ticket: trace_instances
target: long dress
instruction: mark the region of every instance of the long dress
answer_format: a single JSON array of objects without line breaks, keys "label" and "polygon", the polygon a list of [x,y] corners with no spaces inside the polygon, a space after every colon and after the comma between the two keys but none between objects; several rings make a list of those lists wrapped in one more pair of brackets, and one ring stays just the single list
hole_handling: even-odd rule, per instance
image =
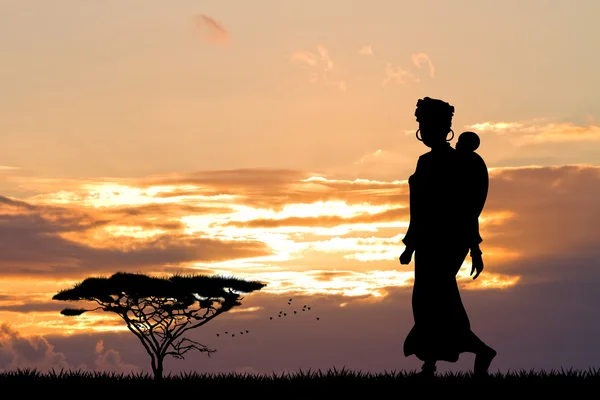
[{"label": "long dress", "polygon": [[415,276],[412,299],[414,325],[404,342],[404,356],[415,355],[422,361],[442,361],[456,362],[460,354],[471,349],[475,337],[470,328],[470,322],[461,299],[456,277],[471,246],[482,241],[478,227],[478,218],[487,195],[488,183],[487,167],[481,158],[475,154],[476,158],[463,156],[449,145],[430,151],[419,158],[415,173],[409,178],[410,200],[410,225],[402,242],[415,249]]}]

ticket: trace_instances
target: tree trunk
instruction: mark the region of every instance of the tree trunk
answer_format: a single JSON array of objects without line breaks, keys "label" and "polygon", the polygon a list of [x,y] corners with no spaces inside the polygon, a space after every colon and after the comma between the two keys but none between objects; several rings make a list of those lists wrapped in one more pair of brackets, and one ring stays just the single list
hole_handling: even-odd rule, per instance
[{"label": "tree trunk", "polygon": [[152,368],[154,375],[155,380],[159,381],[163,379],[163,358],[161,357],[156,357],[156,359],[152,361]]}]

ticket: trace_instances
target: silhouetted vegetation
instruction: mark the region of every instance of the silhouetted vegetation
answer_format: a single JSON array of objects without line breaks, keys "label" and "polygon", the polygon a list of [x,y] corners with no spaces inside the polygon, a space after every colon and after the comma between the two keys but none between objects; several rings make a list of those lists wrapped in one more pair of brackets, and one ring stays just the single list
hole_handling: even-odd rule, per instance
[{"label": "silhouetted vegetation", "polygon": [[188,331],[202,326],[223,313],[241,304],[240,293],[248,293],[262,289],[266,284],[255,281],[248,281],[231,277],[192,275],[188,276],[176,275],[167,278],[153,277],[142,274],[123,273],[119,272],[108,278],[102,277],[90,277],[77,284],[73,288],[61,291],[54,296],[52,300],[67,301],[85,301],[97,303],[98,307],[91,309],[67,308],[60,312],[66,316],[77,316],[89,311],[101,310],[117,314],[124,320],[128,328],[141,342],[151,359],[151,366],[155,379],[162,379],[164,358],[168,355],[182,360],[186,352],[193,350],[206,353],[210,356],[215,350],[183,336]]},{"label": "silhouetted vegetation", "polygon": [[[193,372],[166,376],[160,381],[155,380],[152,374],[124,374],[104,372],[65,371],[42,373],[35,370],[19,370],[0,374],[0,384],[4,389],[11,385],[18,387],[21,396],[29,390],[33,391],[72,388],[82,384],[88,394],[93,387],[95,395],[104,392],[109,393],[116,389],[135,389],[138,396],[144,393],[160,394],[153,391],[159,388],[177,390],[190,389],[211,393],[215,390],[228,397],[234,394],[244,394],[290,396],[295,398],[298,393],[310,394],[319,398],[340,398],[341,394],[355,396],[362,390],[371,395],[395,393],[401,398],[412,394],[403,390],[418,386],[422,389],[426,387],[434,389],[441,386],[446,388],[470,386],[474,384],[500,388],[517,386],[576,385],[581,387],[600,384],[600,369],[592,369],[585,371],[576,370],[544,371],[524,370],[505,373],[491,373],[484,380],[476,378],[472,373],[447,373],[439,374],[434,378],[424,380],[414,371],[388,372],[379,374],[350,371],[344,369],[338,370],[334,368],[325,372],[319,371],[302,371],[286,374],[202,374]],[[568,392],[573,395],[573,388]]]}]

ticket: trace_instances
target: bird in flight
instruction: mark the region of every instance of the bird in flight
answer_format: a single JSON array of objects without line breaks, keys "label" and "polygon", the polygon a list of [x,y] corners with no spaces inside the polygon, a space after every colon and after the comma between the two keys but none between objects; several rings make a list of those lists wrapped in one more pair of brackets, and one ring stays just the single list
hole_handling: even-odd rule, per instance
[{"label": "bird in flight", "polygon": [[[304,304],[301,309],[301,311],[305,312],[311,310],[311,306]],[[277,315],[278,319],[279,318],[287,316],[287,313],[283,311],[279,311]],[[289,298],[288,302],[288,306],[292,304],[293,298]],[[298,314],[298,310],[293,310],[293,314]],[[274,316],[269,316],[269,320],[273,320]],[[320,320],[320,317],[317,317],[317,320]]]}]

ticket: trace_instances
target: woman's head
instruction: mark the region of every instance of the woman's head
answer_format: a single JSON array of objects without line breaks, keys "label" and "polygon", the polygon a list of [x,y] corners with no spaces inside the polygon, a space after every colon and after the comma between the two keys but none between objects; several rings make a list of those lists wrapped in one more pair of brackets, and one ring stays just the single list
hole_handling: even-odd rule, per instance
[{"label": "woman's head", "polygon": [[448,103],[441,100],[427,97],[418,100],[415,115],[416,119],[419,124],[420,135],[423,143],[429,147],[434,147],[446,143],[447,134],[451,131],[452,120],[455,108]]}]

